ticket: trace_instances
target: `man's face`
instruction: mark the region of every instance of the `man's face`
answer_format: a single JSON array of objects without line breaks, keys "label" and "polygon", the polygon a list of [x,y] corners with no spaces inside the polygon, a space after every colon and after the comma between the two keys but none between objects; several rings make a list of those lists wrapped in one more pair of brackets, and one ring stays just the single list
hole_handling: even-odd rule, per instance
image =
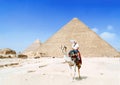
[{"label": "man's face", "polygon": [[74,43],[75,44],[76,44],[75,40]]}]

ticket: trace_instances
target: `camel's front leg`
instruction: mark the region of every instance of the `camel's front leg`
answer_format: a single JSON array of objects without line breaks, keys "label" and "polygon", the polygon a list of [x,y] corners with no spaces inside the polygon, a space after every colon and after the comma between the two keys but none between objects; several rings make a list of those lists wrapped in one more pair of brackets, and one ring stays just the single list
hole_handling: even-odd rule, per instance
[{"label": "camel's front leg", "polygon": [[78,78],[80,78],[80,71],[81,65],[78,65]]},{"label": "camel's front leg", "polygon": [[69,67],[70,76],[73,76],[72,72],[73,74],[72,70],[72,66],[70,64]]},{"label": "camel's front leg", "polygon": [[74,80],[74,73],[73,75],[74,71],[73,66],[69,65],[70,76],[72,77],[72,80]]},{"label": "camel's front leg", "polygon": [[78,68],[78,78],[80,78],[80,68]]},{"label": "camel's front leg", "polygon": [[76,71],[76,63],[74,66],[74,72],[73,81],[75,79]]}]

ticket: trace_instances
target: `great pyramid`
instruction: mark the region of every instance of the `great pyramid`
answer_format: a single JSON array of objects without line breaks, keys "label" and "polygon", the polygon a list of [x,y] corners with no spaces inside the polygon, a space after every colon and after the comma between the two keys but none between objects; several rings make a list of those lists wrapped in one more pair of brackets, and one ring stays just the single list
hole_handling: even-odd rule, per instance
[{"label": "great pyramid", "polygon": [[64,26],[56,33],[45,42],[41,47],[42,48],[35,50],[38,52],[46,54],[46,56],[49,56],[62,57],[63,55],[60,48],[62,44],[63,45],[66,45],[68,49],[68,52],[71,48],[71,45],[70,40],[73,39],[77,41],[80,46],[80,51],[82,56],[87,57],[106,57],[104,56],[110,57],[117,56],[118,54],[118,53],[112,46],[102,39],[93,31],[83,23],[79,20],[77,18],[73,18],[71,21]]},{"label": "great pyramid", "polygon": [[40,49],[40,48],[42,44],[38,38],[37,40],[32,43],[24,52],[23,50],[23,54],[27,55],[31,57],[39,56],[38,52],[35,52],[35,50]]}]

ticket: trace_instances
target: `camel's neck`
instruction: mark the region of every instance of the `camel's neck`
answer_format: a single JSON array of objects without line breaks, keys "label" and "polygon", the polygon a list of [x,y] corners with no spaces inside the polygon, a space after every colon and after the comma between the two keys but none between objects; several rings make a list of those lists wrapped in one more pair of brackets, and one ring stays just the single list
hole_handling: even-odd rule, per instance
[{"label": "camel's neck", "polygon": [[62,50],[63,53],[66,57],[68,53],[67,54],[67,50]]}]

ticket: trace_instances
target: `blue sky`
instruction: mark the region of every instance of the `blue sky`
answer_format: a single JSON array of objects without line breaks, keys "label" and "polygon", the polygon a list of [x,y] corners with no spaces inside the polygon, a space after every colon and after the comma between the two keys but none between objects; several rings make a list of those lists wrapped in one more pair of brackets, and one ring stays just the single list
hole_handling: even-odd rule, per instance
[{"label": "blue sky", "polygon": [[0,0],[0,48],[11,48],[17,51],[22,51],[25,49],[32,43],[37,39],[40,39],[42,43],[43,42],[44,42],[50,37],[63,26],[73,18],[76,17],[83,22],[105,40],[114,47],[118,50],[120,50],[120,40],[119,36],[120,32],[119,30],[120,26],[120,4],[119,0],[71,0]]}]

